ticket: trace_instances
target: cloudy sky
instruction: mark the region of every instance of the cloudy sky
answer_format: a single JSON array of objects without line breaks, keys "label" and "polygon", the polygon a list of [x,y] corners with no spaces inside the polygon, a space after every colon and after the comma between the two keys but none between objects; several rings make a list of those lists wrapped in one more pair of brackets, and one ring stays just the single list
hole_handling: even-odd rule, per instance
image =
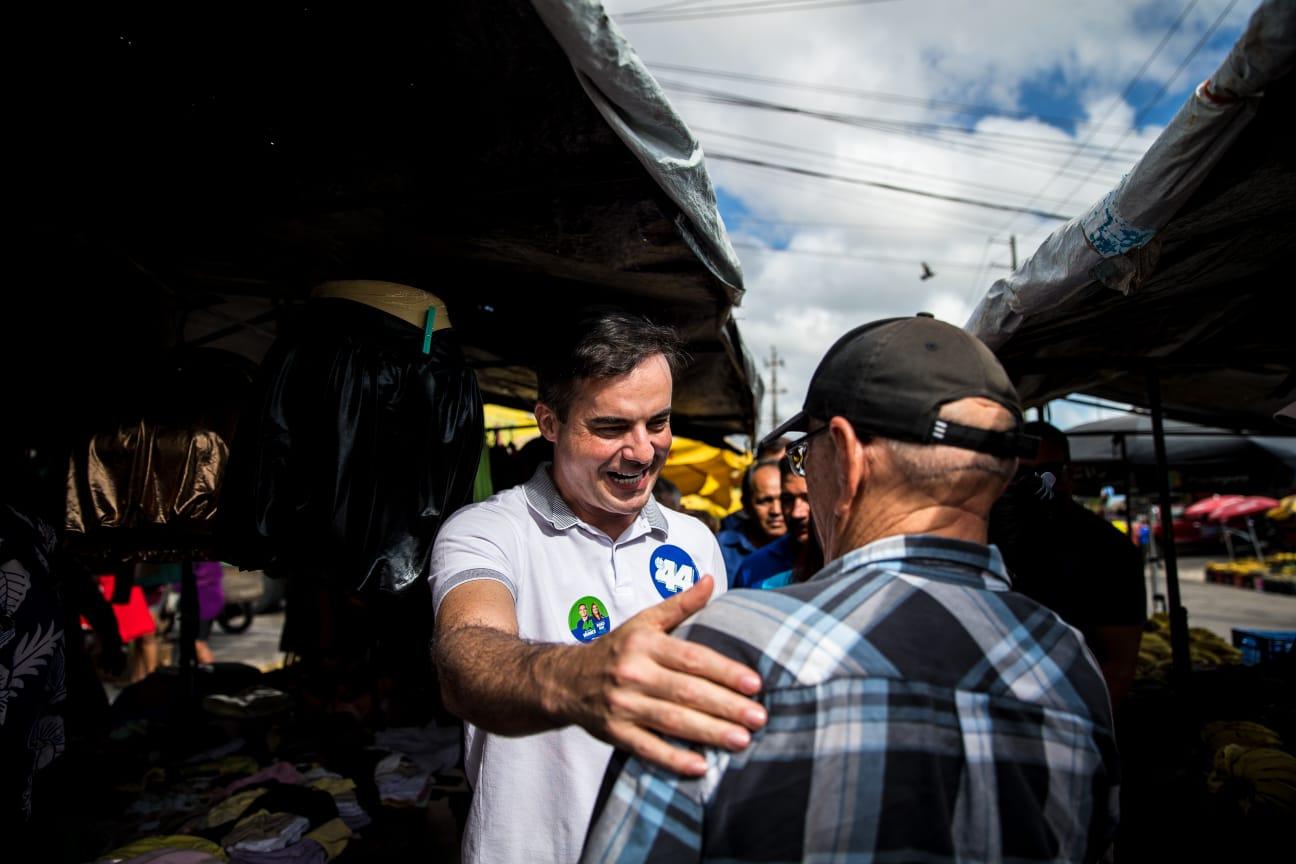
[{"label": "cloudy sky", "polygon": [[[779,370],[779,414],[785,417],[800,405],[810,374],[825,349],[842,333],[868,320],[925,311],[962,326],[985,289],[1009,270],[1011,236],[1023,261],[1064,217],[1080,214],[1125,174],[1199,82],[1215,70],[1260,0],[1094,0],[1085,4],[1047,0],[605,0],[605,6],[704,146],[726,224],[745,270],[747,294],[737,314],[744,337],[763,367],[774,347],[787,364]],[[1100,416],[1094,410],[1058,402],[1051,407],[1053,421],[1064,427]],[[1026,212],[945,201],[931,195],[961,198]],[[760,428],[769,427],[770,397],[766,396]],[[935,275],[920,280],[924,261]],[[878,189],[878,183],[913,191]]]}]

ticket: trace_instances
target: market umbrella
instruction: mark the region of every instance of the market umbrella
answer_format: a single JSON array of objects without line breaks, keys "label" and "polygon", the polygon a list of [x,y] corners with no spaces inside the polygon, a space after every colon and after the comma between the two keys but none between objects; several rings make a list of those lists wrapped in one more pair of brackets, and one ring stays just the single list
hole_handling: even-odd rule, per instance
[{"label": "market umbrella", "polygon": [[1208,518],[1213,521],[1225,522],[1234,519],[1241,519],[1254,516],[1277,507],[1281,502],[1277,499],[1261,496],[1248,496],[1235,501],[1228,502],[1211,511]]},{"label": "market umbrella", "polygon": [[1209,498],[1203,499],[1185,508],[1184,515],[1190,518],[1210,518],[1216,510],[1239,501],[1245,500],[1244,496],[1236,495],[1214,495]]}]

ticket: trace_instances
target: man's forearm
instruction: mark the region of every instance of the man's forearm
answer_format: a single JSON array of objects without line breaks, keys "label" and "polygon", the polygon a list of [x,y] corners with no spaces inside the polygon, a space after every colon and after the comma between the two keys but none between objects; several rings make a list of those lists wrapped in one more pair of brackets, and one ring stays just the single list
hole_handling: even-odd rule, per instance
[{"label": "man's forearm", "polygon": [[564,681],[581,647],[528,642],[499,629],[477,625],[456,627],[439,636],[434,650],[444,700],[448,708],[463,719],[489,732],[504,735],[525,735],[557,728],[570,723]]}]

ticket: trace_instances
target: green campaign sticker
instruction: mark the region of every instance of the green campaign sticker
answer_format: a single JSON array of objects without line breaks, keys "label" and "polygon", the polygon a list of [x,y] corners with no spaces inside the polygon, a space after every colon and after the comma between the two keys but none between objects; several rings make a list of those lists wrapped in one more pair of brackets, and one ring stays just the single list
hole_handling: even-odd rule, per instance
[{"label": "green campaign sticker", "polygon": [[573,604],[569,613],[569,628],[576,639],[581,642],[589,642],[611,631],[611,622],[607,605],[595,596],[583,596]]}]

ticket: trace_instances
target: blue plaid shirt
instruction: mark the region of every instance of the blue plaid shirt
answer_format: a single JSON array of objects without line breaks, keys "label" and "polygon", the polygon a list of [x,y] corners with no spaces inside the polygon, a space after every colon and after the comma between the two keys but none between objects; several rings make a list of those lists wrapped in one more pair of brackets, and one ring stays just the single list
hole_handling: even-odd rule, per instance
[{"label": "blue plaid shirt", "polygon": [[1013,591],[997,548],[927,536],[902,536],[877,541],[832,563],[808,582],[773,591],[733,591],[720,598],[680,628],[679,634],[748,664],[760,672],[769,722],[741,753],[704,749],[709,771],[701,778],[681,778],[619,753],[610,766],[584,851],[583,862],[702,861],[820,862],[1091,861],[1106,853],[1117,823],[1117,760],[1108,696],[1098,669],[1079,635],[1046,608]]}]

